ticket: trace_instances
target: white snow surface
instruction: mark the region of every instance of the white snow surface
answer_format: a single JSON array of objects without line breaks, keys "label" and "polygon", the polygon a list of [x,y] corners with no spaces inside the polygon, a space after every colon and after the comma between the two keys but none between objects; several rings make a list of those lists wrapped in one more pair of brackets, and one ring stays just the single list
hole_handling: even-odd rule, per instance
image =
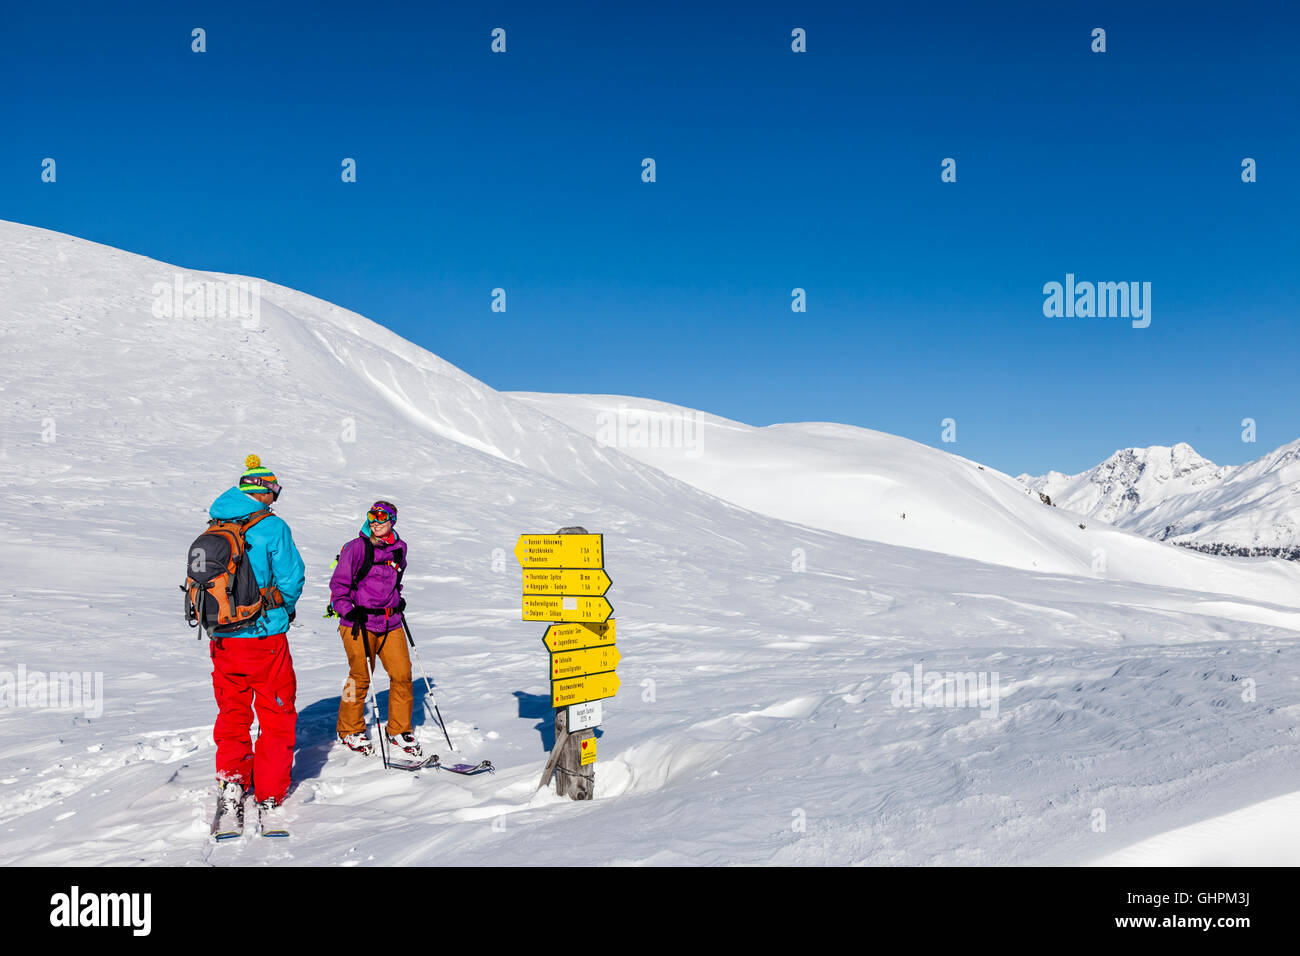
[{"label": "white snow surface", "polygon": [[[1,387],[0,693],[0,864],[520,864],[524,865],[1089,863],[1300,789],[1300,569],[1286,562],[1216,559],[1061,515],[994,470],[892,436],[834,425],[745,426],[710,417],[700,456],[686,463],[597,440],[592,414],[636,399],[504,395],[365,318],[304,294],[262,282],[261,324],[245,329],[238,318],[155,318],[153,284],[172,281],[176,267],[45,230],[0,222]],[[287,488],[276,509],[293,527],[309,576],[290,639],[298,676],[298,745],[285,840],[208,841],[214,799],[210,661],[181,618],[182,561],[214,497],[234,482],[247,452],[258,452]],[[413,562],[405,578],[415,638],[462,760],[493,759],[495,776],[389,772],[335,742],[334,723],[346,667],[338,633],[322,618],[331,559],[376,497],[395,501]],[[622,654],[620,695],[605,702],[595,800],[577,804],[535,787],[551,742],[543,626],[519,620],[520,572],[511,552],[518,534],[573,524],[603,533]],[[98,706],[58,709],[15,700],[16,676],[73,672],[103,681]],[[995,696],[968,707],[898,701],[894,677],[920,669],[955,684],[967,673],[993,683]],[[416,711],[425,750],[446,749],[428,712]],[[1219,826],[1221,856],[1235,858],[1234,829]],[[179,269],[194,280],[230,278]]]},{"label": "white snow surface", "polygon": [[1157,835],[1092,861],[1096,866],[1293,866],[1300,857],[1300,829],[1294,824],[1300,812],[1300,793],[1292,793],[1263,801],[1229,813]]},{"label": "white snow surface", "polygon": [[1244,547],[1278,548],[1300,546],[1300,438],[1239,466],[1219,466],[1199,455],[1187,444],[1120,449],[1096,467],[1072,476],[1053,471],[1039,478],[1021,474],[1019,480],[1032,489],[1048,494],[1057,506],[1157,539],[1205,545],[1222,544]]}]

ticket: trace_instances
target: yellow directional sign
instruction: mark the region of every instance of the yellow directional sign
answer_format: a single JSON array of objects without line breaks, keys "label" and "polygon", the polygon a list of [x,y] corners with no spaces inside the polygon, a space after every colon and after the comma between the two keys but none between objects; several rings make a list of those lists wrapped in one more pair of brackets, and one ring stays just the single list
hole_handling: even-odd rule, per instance
[{"label": "yellow directional sign", "polygon": [[564,535],[524,534],[519,537],[513,553],[524,568],[603,568],[603,534],[568,534]]},{"label": "yellow directional sign", "polygon": [[586,766],[595,762],[597,755],[597,740],[594,736],[580,741],[581,751],[581,755],[580,762],[581,766]]},{"label": "yellow directional sign", "polygon": [[612,614],[613,610],[608,600],[603,597],[579,596],[546,596],[525,594],[522,599],[522,620],[529,621],[604,623]]},{"label": "yellow directional sign", "polygon": [[600,569],[537,569],[523,568],[523,592],[527,594],[554,595],[579,595],[600,596],[606,594],[612,582],[606,572]]},{"label": "yellow directional sign", "polygon": [[613,697],[620,687],[620,680],[615,672],[608,672],[571,679],[552,681],[552,689],[553,707],[558,708],[573,704]]},{"label": "yellow directional sign", "polygon": [[556,653],[551,654],[551,680],[558,680],[615,670],[621,656],[614,644],[608,646]]},{"label": "yellow directional sign", "polygon": [[616,620],[612,617],[603,623],[597,624],[569,623],[553,624],[548,627],[543,638],[543,642],[547,649],[553,652],[568,651],[614,644],[616,639]]}]

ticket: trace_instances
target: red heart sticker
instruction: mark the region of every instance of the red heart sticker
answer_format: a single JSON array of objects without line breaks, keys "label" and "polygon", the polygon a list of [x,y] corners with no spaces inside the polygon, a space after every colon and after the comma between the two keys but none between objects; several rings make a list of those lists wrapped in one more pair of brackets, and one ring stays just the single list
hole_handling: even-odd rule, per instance
[{"label": "red heart sticker", "polygon": [[585,740],[581,742],[581,747],[582,749],[586,749],[587,745],[587,741]]}]

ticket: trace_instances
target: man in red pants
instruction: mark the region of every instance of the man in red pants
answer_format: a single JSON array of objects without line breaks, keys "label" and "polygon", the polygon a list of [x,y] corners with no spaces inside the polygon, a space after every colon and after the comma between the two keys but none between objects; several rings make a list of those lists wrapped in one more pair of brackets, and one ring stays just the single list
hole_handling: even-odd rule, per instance
[{"label": "man in red pants", "polygon": [[[296,680],[286,635],[305,581],[305,567],[287,524],[273,513],[248,526],[244,533],[247,550],[245,559],[254,571],[258,588],[270,592],[278,588],[281,604],[267,608],[245,629],[217,634],[211,642],[213,686],[219,710],[213,734],[216,745],[216,773],[221,791],[220,816],[234,815],[242,828],[242,806],[247,791],[254,791],[264,828],[282,804],[290,785],[296,731]],[[210,508],[210,517],[235,522],[268,508],[282,490],[273,473],[251,454],[238,484],[220,495]],[[255,747],[250,736],[255,711],[260,729]]]}]

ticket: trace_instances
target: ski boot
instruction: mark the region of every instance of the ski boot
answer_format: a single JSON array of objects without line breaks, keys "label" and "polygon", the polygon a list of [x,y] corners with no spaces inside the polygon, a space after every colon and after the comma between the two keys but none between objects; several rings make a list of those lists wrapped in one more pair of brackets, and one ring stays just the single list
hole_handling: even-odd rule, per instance
[{"label": "ski boot", "polygon": [[366,733],[363,731],[344,735],[340,734],[339,738],[349,749],[367,756],[373,755],[375,751],[372,743]]},{"label": "ski boot", "polygon": [[423,754],[421,747],[412,732],[407,732],[397,735],[389,735],[389,740],[392,745],[401,750],[411,757],[422,758]]},{"label": "ski boot", "polygon": [[236,781],[220,780],[219,787],[217,815],[212,824],[212,835],[219,841],[236,838],[242,834],[244,821],[244,803],[246,792],[242,784]]},{"label": "ski boot", "polygon": [[287,837],[289,833],[285,825],[282,805],[273,797],[269,797],[257,803],[259,819],[259,829],[262,836],[267,837]]}]

